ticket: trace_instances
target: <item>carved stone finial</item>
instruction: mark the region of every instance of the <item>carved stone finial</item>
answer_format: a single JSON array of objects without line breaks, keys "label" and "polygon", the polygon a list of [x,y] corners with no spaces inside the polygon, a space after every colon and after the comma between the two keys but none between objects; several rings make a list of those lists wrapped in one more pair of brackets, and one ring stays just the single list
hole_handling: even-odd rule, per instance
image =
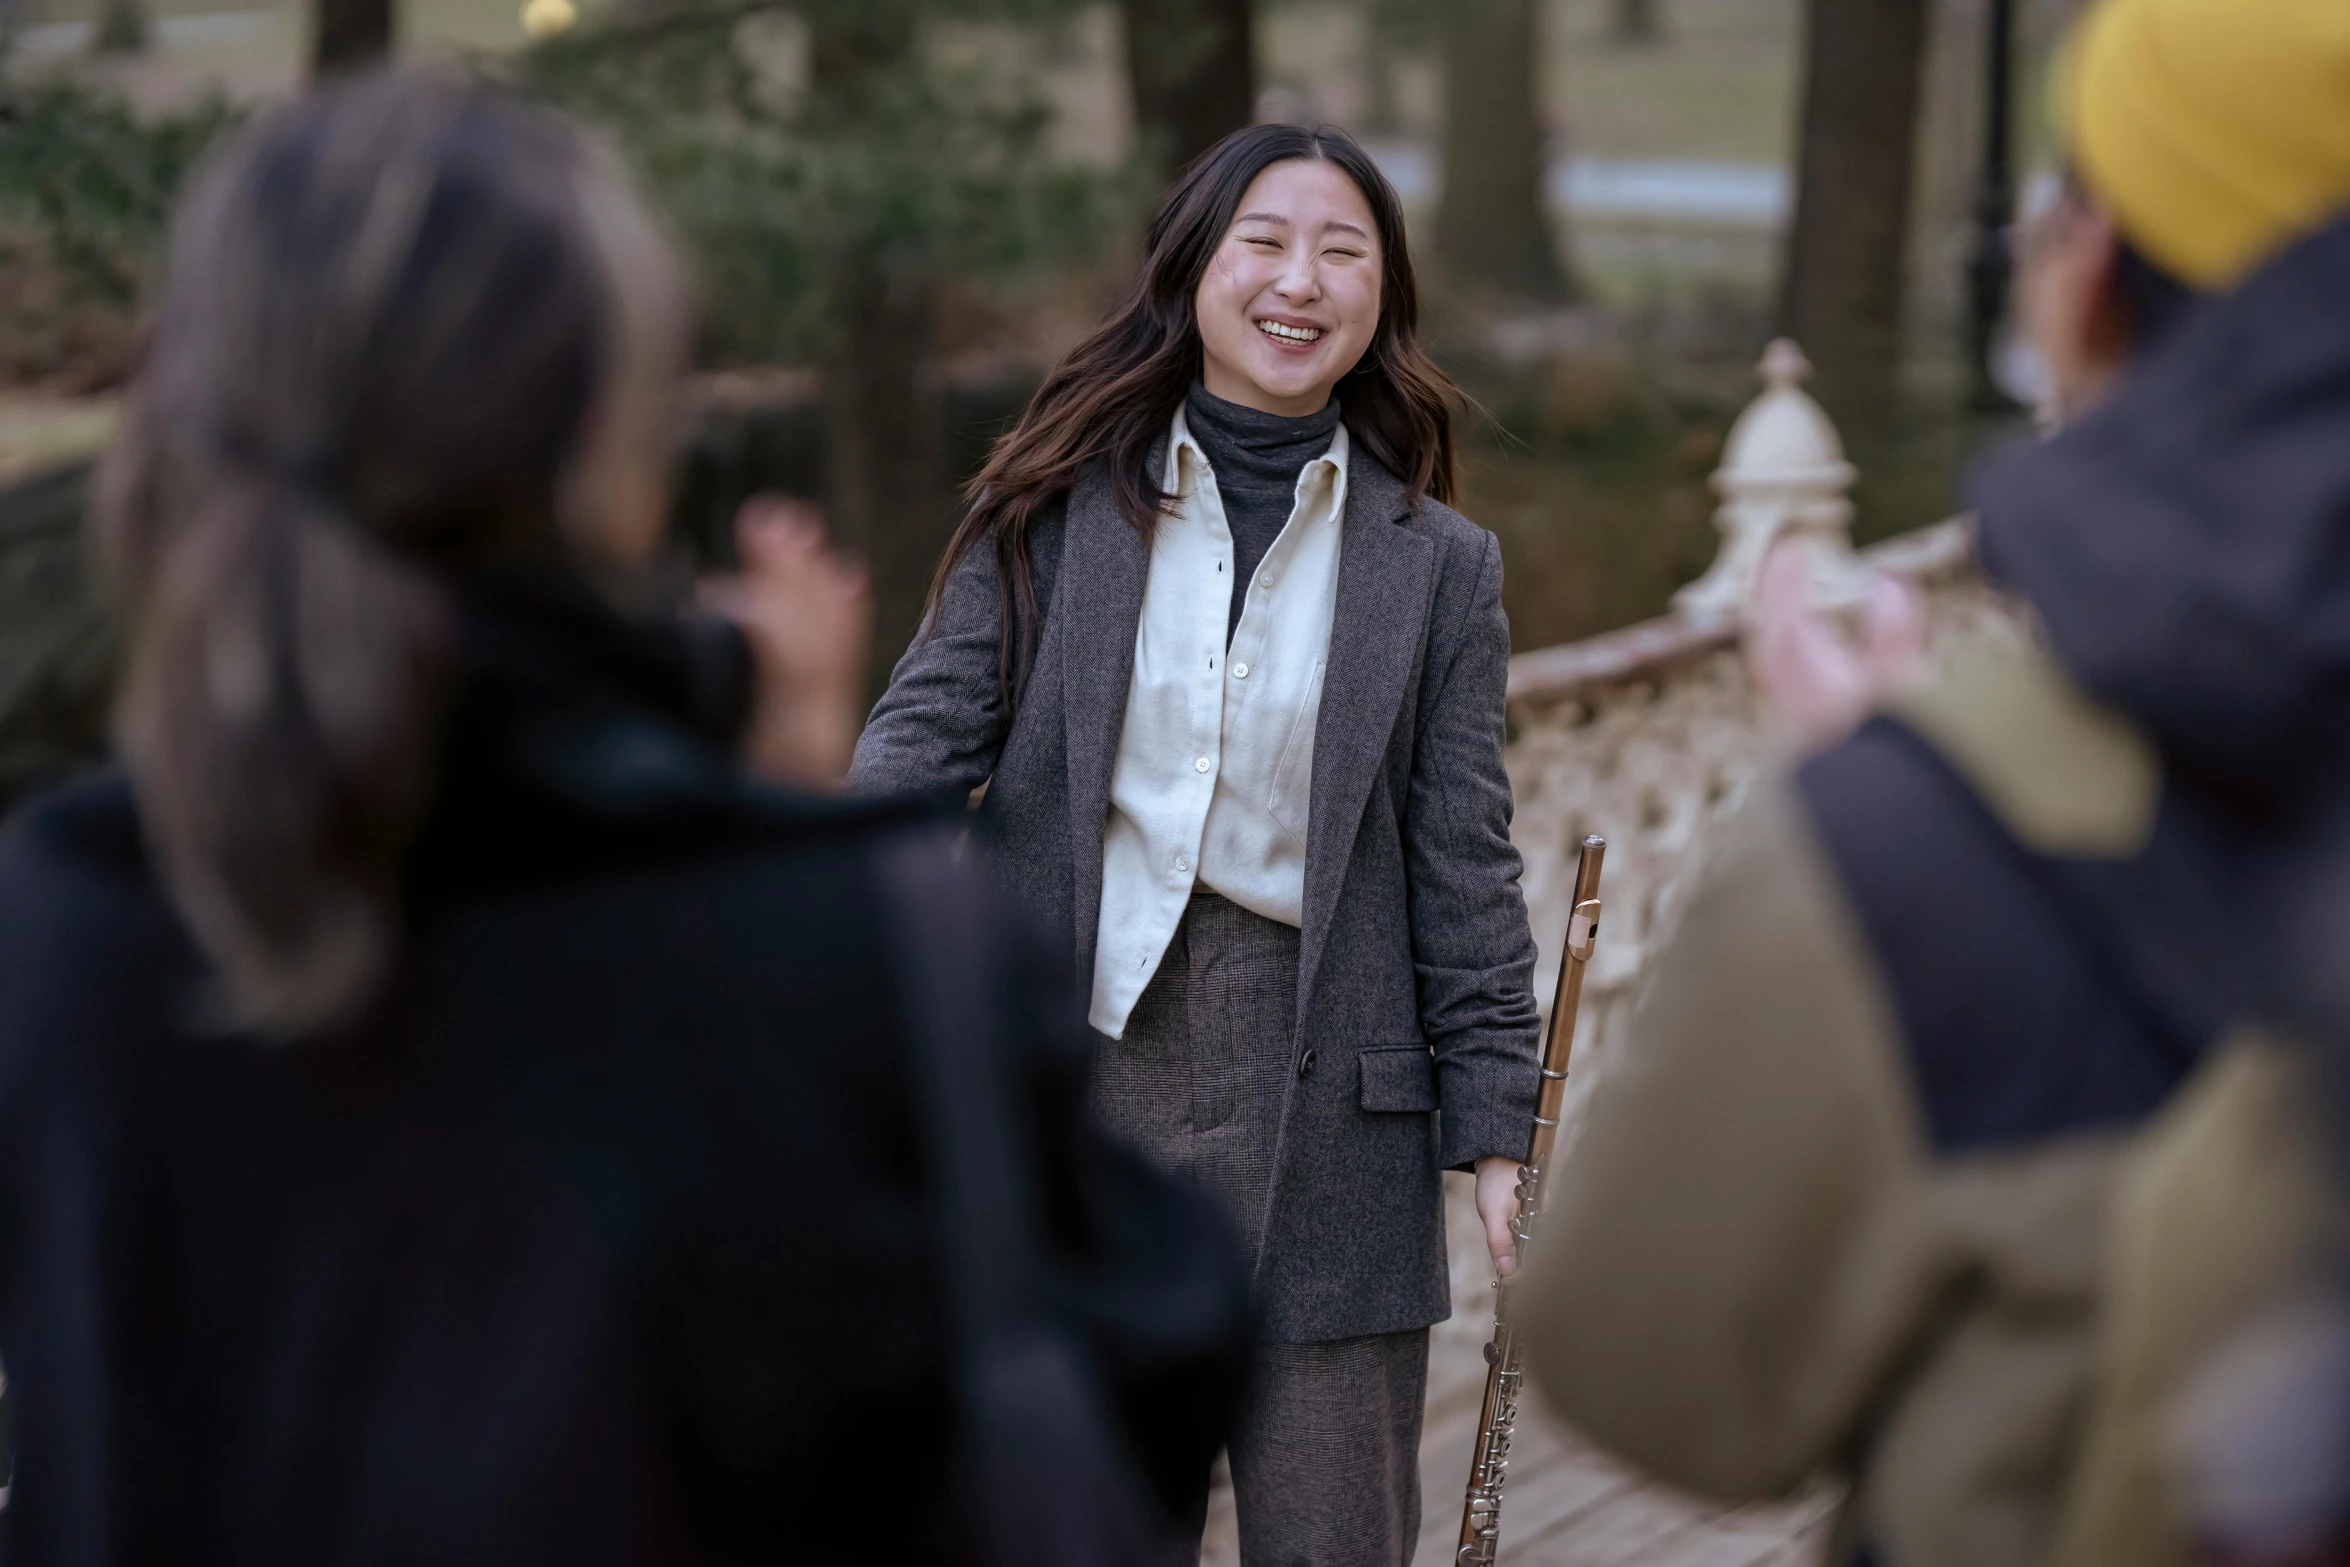
[{"label": "carved stone finial", "polygon": [[1774,340],[1769,344],[1757,368],[1759,376],[1770,390],[1798,389],[1813,377],[1813,366],[1798,344],[1791,339],[1782,337]]},{"label": "carved stone finial", "polygon": [[1858,474],[1845,458],[1840,437],[1824,410],[1802,387],[1813,368],[1796,342],[1780,338],[1769,345],[1757,369],[1766,389],[1734,422],[1712,483],[1725,502],[1715,515],[1723,546],[1709,572],[1674,595],[1675,608],[1692,618],[1734,618],[1742,613],[1764,557],[1782,532],[1799,531],[1816,539],[1815,594],[1824,605],[1855,602],[1864,590],[1862,574],[1852,558],[1849,539],[1852,508],[1847,495]]}]

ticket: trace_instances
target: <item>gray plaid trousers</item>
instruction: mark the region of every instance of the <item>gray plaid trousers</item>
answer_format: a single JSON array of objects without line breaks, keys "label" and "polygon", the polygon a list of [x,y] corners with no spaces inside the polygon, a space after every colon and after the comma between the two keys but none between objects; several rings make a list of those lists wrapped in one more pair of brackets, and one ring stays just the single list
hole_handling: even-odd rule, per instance
[{"label": "gray plaid trousers", "polygon": [[[1104,1122],[1163,1166],[1198,1180],[1231,1216],[1256,1276],[1275,1176],[1274,1153],[1284,1095],[1294,1074],[1299,932],[1204,891],[1194,895],[1151,984],[1137,1003],[1122,1040],[1102,1042],[1092,1092]],[[1249,1405],[1229,1445],[1244,1567],[1406,1567],[1420,1528],[1417,1454],[1425,1399],[1426,1329],[1311,1343],[1261,1345]]]}]

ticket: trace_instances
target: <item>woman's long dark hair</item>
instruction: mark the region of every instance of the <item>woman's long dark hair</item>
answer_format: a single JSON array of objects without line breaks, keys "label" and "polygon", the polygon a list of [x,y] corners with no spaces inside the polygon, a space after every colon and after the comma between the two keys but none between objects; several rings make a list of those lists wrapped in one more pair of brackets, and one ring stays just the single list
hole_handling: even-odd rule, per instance
[{"label": "woman's long dark hair", "polygon": [[1252,182],[1270,166],[1287,161],[1328,161],[1349,175],[1373,211],[1383,259],[1380,321],[1363,358],[1336,389],[1352,440],[1419,495],[1450,501],[1455,483],[1451,413],[1460,393],[1417,345],[1418,300],[1400,199],[1361,145],[1339,128],[1267,123],[1237,131],[1191,163],[1162,201],[1148,226],[1148,252],[1139,277],[1100,327],[1055,367],[965,492],[969,506],[932,583],[928,605],[935,611],[952,571],[975,549],[993,547],[1002,597],[1001,683],[1007,705],[1016,702],[1033,656],[1039,615],[1027,533],[1041,506],[1070,488],[1083,466],[1105,455],[1119,512],[1147,539],[1168,502],[1147,457],[1203,367],[1194,305],[1196,290]]}]

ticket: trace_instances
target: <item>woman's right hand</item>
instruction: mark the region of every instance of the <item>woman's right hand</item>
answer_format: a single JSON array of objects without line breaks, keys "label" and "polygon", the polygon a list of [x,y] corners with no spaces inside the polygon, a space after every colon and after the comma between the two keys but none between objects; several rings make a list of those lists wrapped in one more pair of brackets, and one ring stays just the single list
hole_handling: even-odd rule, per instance
[{"label": "woman's right hand", "polygon": [[704,583],[704,603],[740,627],[752,650],[756,681],[752,723],[745,741],[745,759],[754,771],[769,779],[806,787],[835,787],[845,775],[859,730],[869,664],[872,609],[866,566],[830,544],[820,512],[808,503],[764,494],[748,500],[737,515],[739,572]]}]

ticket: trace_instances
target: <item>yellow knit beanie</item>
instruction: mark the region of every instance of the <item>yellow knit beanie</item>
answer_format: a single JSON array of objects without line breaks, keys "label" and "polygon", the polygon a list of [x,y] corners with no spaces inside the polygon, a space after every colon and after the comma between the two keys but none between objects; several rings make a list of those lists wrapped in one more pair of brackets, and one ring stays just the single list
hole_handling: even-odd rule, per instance
[{"label": "yellow knit beanie", "polygon": [[2099,0],[2077,27],[2059,70],[2057,109],[2077,172],[2126,237],[2154,264],[2199,290],[2224,292],[2287,245],[2350,206],[2350,0]]}]

